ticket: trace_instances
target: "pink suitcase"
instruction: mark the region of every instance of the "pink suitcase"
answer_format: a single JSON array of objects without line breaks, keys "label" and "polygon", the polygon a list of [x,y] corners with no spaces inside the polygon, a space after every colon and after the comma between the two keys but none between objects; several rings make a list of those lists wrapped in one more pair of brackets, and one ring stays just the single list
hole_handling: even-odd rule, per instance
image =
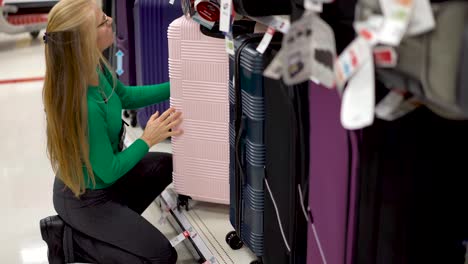
[{"label": "pink suitcase", "polygon": [[184,121],[181,127],[185,133],[181,136],[172,138],[173,161],[174,165],[173,180],[177,193],[189,196],[196,200],[225,204],[229,204],[229,105],[228,88],[229,74],[228,55],[225,50],[225,38],[215,38],[204,35],[200,30],[200,25],[195,22],[184,17],[180,17],[171,23],[168,30],[169,52],[169,75],[171,86],[171,95],[170,102],[171,106],[182,112]]}]

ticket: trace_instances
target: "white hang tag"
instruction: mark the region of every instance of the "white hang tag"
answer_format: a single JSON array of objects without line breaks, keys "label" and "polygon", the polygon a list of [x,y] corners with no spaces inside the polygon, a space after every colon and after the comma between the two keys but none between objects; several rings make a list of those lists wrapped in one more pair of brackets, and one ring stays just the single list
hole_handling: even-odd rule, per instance
[{"label": "white hang tag", "polygon": [[354,41],[352,41],[348,47],[341,53],[337,60],[335,64],[335,69],[337,86],[342,88],[345,84],[361,67],[368,60],[372,58],[372,53],[368,51],[370,50],[370,45],[365,39],[361,37],[357,37]]},{"label": "white hang tag", "polygon": [[400,118],[413,111],[422,105],[413,97],[405,100],[402,95],[398,92],[391,92],[376,106],[376,116],[380,119],[388,121],[394,121],[399,118]]},{"label": "white hang tag", "polygon": [[169,2],[172,6],[174,4],[175,0],[169,0]]},{"label": "white hang tag", "polygon": [[385,18],[383,25],[379,33],[379,42],[386,45],[395,46],[399,45],[408,28],[409,22],[411,18],[412,9],[413,5],[413,0],[380,0],[380,5]]},{"label": "white hang tag", "polygon": [[170,242],[172,246],[173,247],[177,246],[179,244],[189,237],[190,237],[190,235],[188,231],[184,231],[184,232],[180,234],[171,240],[170,241]]},{"label": "white hang tag", "polygon": [[235,55],[234,44],[234,42],[231,34],[229,32],[227,35],[226,33],[225,40],[226,48],[226,52],[231,55]]},{"label": "white hang tag", "polygon": [[231,25],[232,7],[232,0],[221,0],[220,22],[219,29],[220,31],[228,33],[231,29]]},{"label": "white hang tag", "polygon": [[378,45],[377,44],[379,40],[378,36],[379,37],[378,33],[384,21],[384,17],[382,16],[371,16],[368,20],[364,21],[359,21],[354,23],[354,28],[357,34],[363,38],[372,46]]},{"label": "white hang tag", "polygon": [[260,53],[263,54],[266,50],[271,42],[275,33],[275,29],[273,27],[269,27],[264,35],[263,39],[262,40],[259,44],[256,50]]},{"label": "white hang tag", "polygon": [[307,11],[301,19],[292,24],[288,33],[283,39],[282,51],[284,49],[284,56],[283,79],[286,85],[292,85],[304,82],[312,79],[327,87],[332,88],[335,84],[335,73],[334,66],[336,58],[336,53],[334,33],[330,26],[326,23],[314,12]]},{"label": "white hang tag", "polygon": [[391,90],[377,105],[375,111],[377,117],[381,119],[385,120],[395,112],[405,99],[404,97],[404,93],[403,93],[399,91]]},{"label": "white hang tag", "polygon": [[255,21],[273,28],[277,31],[281,32],[285,34],[289,31],[290,26],[289,17],[287,16],[265,16],[263,17],[252,17]]},{"label": "white hang tag", "polygon": [[281,79],[283,67],[284,55],[284,51],[285,50],[281,49],[280,50],[273,59],[265,70],[263,74],[265,77],[277,80]]},{"label": "white hang tag", "polygon": [[323,2],[322,2],[319,0],[305,0],[304,3],[304,8],[307,10],[316,12],[320,13],[323,12]]},{"label": "white hang tag", "polygon": [[360,69],[350,80],[344,92],[342,100],[341,117],[341,122],[344,128],[351,130],[360,129],[368,126],[372,124],[374,119],[375,105],[375,76],[373,59],[370,56],[371,51],[369,46],[367,51],[369,54],[370,59],[366,60]]},{"label": "white hang tag", "polygon": [[409,24],[407,32],[407,36],[412,36],[422,34],[430,31],[434,29],[436,24],[432,8],[429,0],[413,0],[414,4],[413,5],[413,10]]}]

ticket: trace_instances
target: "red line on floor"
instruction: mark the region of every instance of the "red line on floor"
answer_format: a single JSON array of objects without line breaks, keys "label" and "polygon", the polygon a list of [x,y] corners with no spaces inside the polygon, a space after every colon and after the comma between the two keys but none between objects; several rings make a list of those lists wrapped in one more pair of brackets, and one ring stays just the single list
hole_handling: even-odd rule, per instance
[{"label": "red line on floor", "polygon": [[8,84],[17,83],[30,82],[43,81],[44,79],[44,77],[33,77],[31,78],[22,78],[14,79],[0,80],[0,84]]}]

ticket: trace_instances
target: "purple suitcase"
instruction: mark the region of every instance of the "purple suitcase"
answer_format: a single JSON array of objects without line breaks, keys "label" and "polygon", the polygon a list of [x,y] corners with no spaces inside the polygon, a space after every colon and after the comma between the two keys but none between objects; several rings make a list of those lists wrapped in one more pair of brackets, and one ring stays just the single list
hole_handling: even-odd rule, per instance
[{"label": "purple suitcase", "polygon": [[314,264],[324,263],[333,264],[351,264],[353,255],[355,216],[358,157],[357,147],[358,139],[356,132],[347,132],[340,124],[340,111],[341,99],[335,90],[330,90],[312,83],[309,95],[310,119],[310,157],[309,204],[314,224],[309,226],[308,243],[308,255],[307,264]]},{"label": "purple suitcase", "polygon": [[[122,57],[122,72],[119,72],[119,69],[116,69],[117,77],[118,75],[120,81],[126,85],[136,85],[135,56],[135,45],[134,34],[133,5],[132,1],[116,1],[115,9],[116,17],[116,43],[117,47],[116,52],[121,51],[123,56]],[[113,53],[112,56],[116,56]]]},{"label": "purple suitcase", "polygon": [[[168,49],[167,30],[171,22],[182,15],[182,10],[179,4],[172,5],[166,0],[136,0],[134,6],[135,28],[136,52],[137,80],[137,85],[147,85],[161,83],[169,81],[168,68]],[[149,117],[157,111],[161,113],[169,108],[169,99],[167,101],[138,110],[137,118],[141,127],[145,127]]]}]

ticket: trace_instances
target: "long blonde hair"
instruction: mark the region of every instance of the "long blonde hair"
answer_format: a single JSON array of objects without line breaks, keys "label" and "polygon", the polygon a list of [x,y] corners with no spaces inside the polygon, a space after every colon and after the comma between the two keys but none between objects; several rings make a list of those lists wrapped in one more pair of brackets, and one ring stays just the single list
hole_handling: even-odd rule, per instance
[{"label": "long blonde hair", "polygon": [[87,95],[88,86],[92,80],[96,80],[98,66],[102,63],[108,65],[97,45],[97,24],[95,11],[92,0],[60,0],[49,13],[45,50],[46,73],[43,91],[43,100],[47,118],[47,151],[53,170],[63,182],[77,197],[85,192],[87,184],[84,179],[84,169],[86,170],[90,180],[95,186],[95,178],[89,158]]}]

